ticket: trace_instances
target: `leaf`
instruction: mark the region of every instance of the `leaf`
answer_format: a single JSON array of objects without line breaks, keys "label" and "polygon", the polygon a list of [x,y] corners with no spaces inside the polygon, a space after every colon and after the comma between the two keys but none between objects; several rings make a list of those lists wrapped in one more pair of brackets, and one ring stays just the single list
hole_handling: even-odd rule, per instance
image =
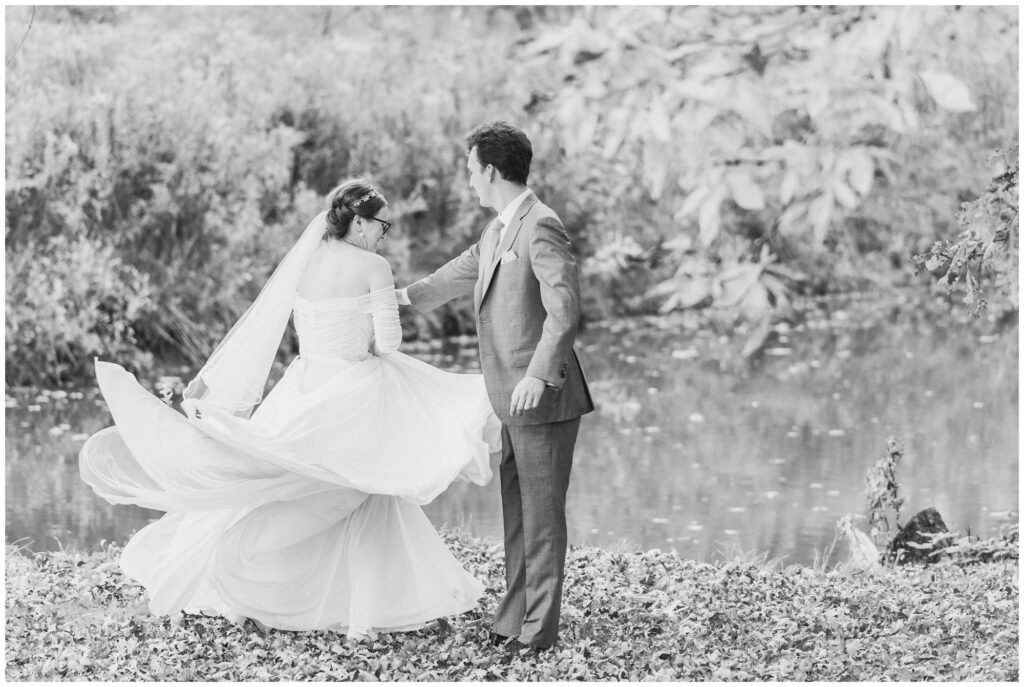
[{"label": "leaf", "polygon": [[719,234],[721,221],[720,206],[723,195],[723,188],[720,186],[714,189],[705,200],[701,203],[698,220],[701,240],[705,245],[710,245]]},{"label": "leaf", "polygon": [[570,30],[566,29],[551,31],[542,34],[525,45],[520,53],[521,57],[533,57],[538,56],[546,52],[559,48],[566,43],[566,37]]},{"label": "leaf", "polygon": [[848,166],[850,184],[861,197],[867,196],[872,186],[875,172],[874,160],[868,151],[863,146],[844,151],[843,156]]},{"label": "leaf", "polygon": [[683,253],[694,249],[694,239],[692,235],[688,233],[678,233],[663,244],[664,249],[672,252]]},{"label": "leaf", "polygon": [[778,220],[778,224],[780,233],[785,236],[799,236],[806,220],[808,209],[808,204],[804,202],[796,202],[785,207]]},{"label": "leaf", "polygon": [[673,123],[675,130],[693,135],[702,133],[715,119],[719,113],[719,108],[704,102],[691,100],[686,102],[673,118]]},{"label": "leaf", "polygon": [[[772,307],[768,296],[768,292],[764,285],[758,281],[752,283],[740,302],[738,308],[743,317],[751,321],[758,321],[765,322],[769,320]],[[760,270],[757,275],[760,276]]]},{"label": "leaf", "polygon": [[794,197],[799,187],[799,177],[794,170],[788,170],[783,178],[780,189],[780,200],[783,206],[788,205]]},{"label": "leaf", "polygon": [[772,138],[772,122],[764,103],[765,95],[762,85],[749,79],[744,79],[733,82],[733,89],[731,97],[727,102],[729,107],[755,128],[759,134],[766,138]]},{"label": "leaf", "polygon": [[832,182],[831,190],[837,200],[848,210],[856,208],[859,204],[858,197],[848,185],[842,180],[837,179]]},{"label": "leaf", "polygon": [[648,139],[644,143],[644,178],[652,198],[656,200],[660,199],[669,170],[670,161],[668,147]]},{"label": "leaf", "polygon": [[660,313],[664,314],[676,309],[683,309],[692,307],[707,299],[711,292],[710,283],[705,279],[684,279],[674,283],[674,291],[666,301],[659,309]]},{"label": "leaf", "polygon": [[834,199],[831,191],[826,191],[812,201],[808,210],[808,218],[811,224],[815,240],[819,244],[824,242],[831,220],[832,214],[834,207]]},{"label": "leaf", "polygon": [[757,327],[751,333],[745,342],[741,354],[746,359],[762,348],[768,337],[771,332],[770,317],[765,316],[760,319]]},{"label": "leaf", "polygon": [[917,129],[920,124],[920,118],[918,112],[918,108],[912,98],[903,95],[898,98],[898,106],[904,120],[906,128],[913,130]]},{"label": "leaf", "polygon": [[970,92],[966,85],[950,73],[941,71],[922,70],[919,74],[929,93],[939,106],[946,110],[953,112],[971,112],[977,109]]},{"label": "leaf", "polygon": [[734,170],[726,175],[726,181],[733,199],[742,207],[749,210],[760,210],[765,208],[764,196],[759,186],[745,171]]},{"label": "leaf", "polygon": [[789,303],[789,287],[779,279],[766,271],[761,276],[761,282],[775,301],[776,307],[788,307]]},{"label": "leaf", "polygon": [[978,282],[971,270],[967,268],[966,273],[966,279],[967,291],[965,296],[962,301],[971,307],[971,312],[973,316],[977,317],[986,306],[986,302],[982,295],[980,287]]},{"label": "leaf", "polygon": [[724,307],[730,307],[740,304],[749,291],[757,282],[763,269],[763,265],[756,263],[742,263],[734,266],[720,276],[720,292],[716,299],[716,305]]},{"label": "leaf", "polygon": [[890,97],[886,97],[876,94],[871,94],[868,99],[868,104],[872,105],[872,110],[884,125],[895,132],[900,133],[904,132],[906,128],[906,123],[899,107],[894,103]]},{"label": "leaf", "polygon": [[663,99],[662,95],[656,94],[651,101],[649,113],[649,121],[651,128],[651,132],[655,139],[663,143],[669,143],[672,139],[671,124]]},{"label": "leaf", "polygon": [[627,98],[627,103],[614,109],[608,119],[607,127],[608,131],[601,154],[607,159],[614,157],[628,134],[632,118],[632,108]]},{"label": "leaf", "polygon": [[701,184],[687,195],[676,214],[675,219],[680,220],[697,211],[701,206],[702,201],[708,196],[710,190],[707,185]]}]

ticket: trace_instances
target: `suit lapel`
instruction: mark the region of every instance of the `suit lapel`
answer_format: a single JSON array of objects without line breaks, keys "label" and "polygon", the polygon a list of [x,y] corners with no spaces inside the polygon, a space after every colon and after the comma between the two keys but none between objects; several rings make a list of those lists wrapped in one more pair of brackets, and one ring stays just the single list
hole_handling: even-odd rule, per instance
[{"label": "suit lapel", "polygon": [[482,301],[484,280],[487,279],[493,263],[493,257],[496,250],[500,235],[499,223],[496,217],[487,226],[479,242],[478,263],[478,281],[475,289],[474,298],[476,308],[479,312],[479,306]]},{"label": "suit lapel", "polygon": [[479,256],[481,271],[481,275],[485,274],[490,268],[493,263],[495,254],[500,237],[500,223],[496,217],[488,225],[485,231],[485,239],[482,243]]},{"label": "suit lapel", "polygon": [[536,196],[531,192],[521,203],[508,227],[505,231],[504,239],[498,244],[497,238],[501,234],[495,231],[496,237],[494,241],[495,249],[491,257],[490,264],[485,268],[480,299],[481,304],[486,294],[500,261],[501,256],[508,251],[513,244],[522,226],[524,218],[537,201]]}]

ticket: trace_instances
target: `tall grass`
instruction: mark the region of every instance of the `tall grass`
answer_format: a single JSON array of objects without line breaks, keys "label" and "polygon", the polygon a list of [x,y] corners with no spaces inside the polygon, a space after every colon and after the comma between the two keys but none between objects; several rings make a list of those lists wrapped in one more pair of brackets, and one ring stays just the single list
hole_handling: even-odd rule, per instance
[{"label": "tall grass", "polygon": [[[409,278],[410,236],[436,234],[432,250],[415,262],[433,265],[466,245],[478,211],[463,188],[451,182],[462,167],[462,135],[477,122],[508,113],[500,98],[465,98],[462,93],[483,94],[503,70],[500,42],[482,35],[485,17],[461,10],[365,8],[167,8],[85,11],[40,8],[28,40],[7,70],[7,382],[62,381],[82,374],[93,355],[117,357],[136,367],[149,361],[145,351],[198,363],[249,301],[310,216],[319,209],[321,195],[346,174],[367,174],[394,200],[403,225],[390,241],[400,277]],[[8,27],[20,26],[18,8],[8,8]],[[449,40],[476,34],[473,41]]]}]

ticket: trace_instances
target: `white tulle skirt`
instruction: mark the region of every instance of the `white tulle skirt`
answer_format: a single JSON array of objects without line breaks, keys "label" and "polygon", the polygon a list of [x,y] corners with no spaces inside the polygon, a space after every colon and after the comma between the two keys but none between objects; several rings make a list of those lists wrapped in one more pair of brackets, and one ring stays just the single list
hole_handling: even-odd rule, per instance
[{"label": "white tulle skirt", "polygon": [[132,375],[116,364],[96,362],[97,380],[116,424],[89,437],[80,454],[81,477],[105,500],[167,511],[164,517],[139,531],[128,543],[120,560],[124,572],[147,588],[152,613],[213,612],[237,621],[249,616],[271,627],[294,630],[332,629],[353,634],[414,629],[434,619],[471,610],[485,588],[456,561],[420,508],[458,478],[485,485],[492,476],[488,454],[500,450],[500,423],[489,406],[481,375],[447,373],[398,352],[360,362],[298,357],[250,419],[241,419],[194,400],[184,402],[185,417],[142,388]]}]

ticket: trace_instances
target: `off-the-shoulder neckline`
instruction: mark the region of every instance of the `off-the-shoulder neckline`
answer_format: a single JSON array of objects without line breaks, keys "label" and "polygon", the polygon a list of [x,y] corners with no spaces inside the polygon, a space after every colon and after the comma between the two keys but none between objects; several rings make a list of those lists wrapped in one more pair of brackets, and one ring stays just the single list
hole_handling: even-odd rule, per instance
[{"label": "off-the-shoulder neckline", "polygon": [[356,296],[310,299],[308,299],[295,292],[295,298],[309,304],[342,302],[355,301],[372,297],[378,294],[383,294],[387,292],[394,292],[395,288],[392,284],[392,286],[385,287],[367,292]]}]

